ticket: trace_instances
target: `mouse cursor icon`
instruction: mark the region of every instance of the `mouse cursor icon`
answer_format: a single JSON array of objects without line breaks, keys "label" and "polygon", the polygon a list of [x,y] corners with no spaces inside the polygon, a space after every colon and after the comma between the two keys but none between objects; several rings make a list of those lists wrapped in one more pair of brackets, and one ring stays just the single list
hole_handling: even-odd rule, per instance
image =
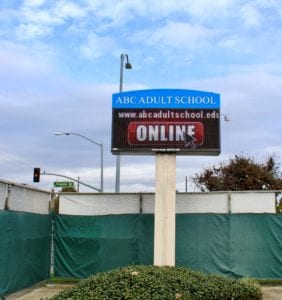
[{"label": "mouse cursor icon", "polygon": [[185,146],[187,148],[194,148],[192,149],[196,148],[196,145],[193,143],[198,140],[196,139],[192,136],[190,135],[186,132],[183,133],[183,134]]}]

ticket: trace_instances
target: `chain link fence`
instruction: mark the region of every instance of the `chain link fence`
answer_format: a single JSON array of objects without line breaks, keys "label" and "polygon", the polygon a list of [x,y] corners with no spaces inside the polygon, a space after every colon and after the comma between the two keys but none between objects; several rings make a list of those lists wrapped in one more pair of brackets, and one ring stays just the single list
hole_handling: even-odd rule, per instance
[{"label": "chain link fence", "polygon": [[8,185],[2,182],[0,182],[0,210],[4,210],[5,209],[5,205],[7,196],[7,189]]},{"label": "chain link fence", "polygon": [[51,227],[50,202],[51,196],[50,192],[37,189],[27,186],[3,180],[0,180],[0,225],[1,229],[0,238],[1,242],[0,253],[0,297],[4,299],[6,295],[33,285],[39,282],[46,280],[50,277],[51,241],[52,236]]},{"label": "chain link fence", "polygon": [[29,187],[4,180],[0,180],[0,209],[2,210],[6,209],[7,210],[27,212],[42,214],[48,214],[50,205],[51,196],[51,192],[41,190]]},{"label": "chain link fence", "polygon": [[[253,191],[249,192],[230,192],[186,193],[176,193],[176,213],[180,214],[183,213],[275,213],[276,191]],[[154,213],[154,199],[155,195],[152,193],[127,193],[113,194],[115,193],[91,194],[61,193],[59,196],[59,213],[73,215],[99,215],[122,214],[135,214],[139,213],[150,214]]]},{"label": "chain link fence", "polygon": [[[176,193],[176,213],[271,213],[275,213],[276,201],[278,191],[242,191],[238,192],[212,192]],[[121,214],[134,214],[139,213],[150,214],[154,213],[154,193],[59,193],[59,214],[82,215],[98,215]],[[50,202],[52,197],[51,192],[45,191],[6,181],[0,179],[0,210],[7,209],[17,211],[30,212],[44,214],[48,214],[50,209]]]}]

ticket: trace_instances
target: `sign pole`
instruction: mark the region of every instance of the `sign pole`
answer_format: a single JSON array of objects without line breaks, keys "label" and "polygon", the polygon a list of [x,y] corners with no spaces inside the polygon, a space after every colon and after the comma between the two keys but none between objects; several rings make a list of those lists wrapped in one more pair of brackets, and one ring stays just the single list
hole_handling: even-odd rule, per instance
[{"label": "sign pole", "polygon": [[[154,242],[154,265],[175,266],[175,248],[176,174],[176,155],[220,155],[220,94],[195,90],[173,89],[151,89],[116,93],[112,95],[112,138],[111,149],[112,153],[118,155],[122,154],[145,155],[150,154],[156,156],[155,196]],[[186,179],[186,192],[187,190],[187,177]]]},{"label": "sign pole", "polygon": [[155,223],[154,232],[154,265],[163,266],[175,266],[175,218],[176,196],[176,153],[171,153],[167,154],[161,153],[156,153],[155,194],[155,218],[154,225]]}]

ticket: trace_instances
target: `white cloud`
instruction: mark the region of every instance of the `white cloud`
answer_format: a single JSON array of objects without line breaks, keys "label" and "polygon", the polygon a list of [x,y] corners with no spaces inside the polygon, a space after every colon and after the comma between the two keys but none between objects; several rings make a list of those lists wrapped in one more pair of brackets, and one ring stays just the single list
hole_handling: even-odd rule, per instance
[{"label": "white cloud", "polygon": [[[101,0],[95,1],[88,0],[87,6],[85,7],[89,13],[90,16],[95,20],[95,19],[99,21],[99,26],[103,27],[107,28],[110,27],[114,27],[121,26],[126,24],[138,16],[146,15],[148,5],[147,1],[133,0],[127,0],[121,1],[111,0],[105,1]],[[105,23],[102,26],[101,23]]]},{"label": "white cloud", "polygon": [[192,15],[208,19],[209,18],[219,17],[220,18],[227,15],[231,11],[234,6],[236,2],[233,0],[216,0],[218,1],[210,0],[196,0],[198,1],[189,0],[187,1],[184,1],[184,5],[182,6],[186,7],[187,11],[190,11],[191,15]]},{"label": "white cloud", "polygon": [[155,168],[154,164],[150,163],[144,163],[146,162],[141,163],[135,162],[137,163],[124,163],[124,160],[122,160],[121,171],[121,191],[153,191],[155,186]]},{"label": "white cloud", "polygon": [[87,58],[98,58],[108,53],[113,53],[113,49],[118,52],[117,47],[117,46],[114,39],[109,37],[101,37],[95,34],[96,33],[92,33],[88,35],[86,43],[80,46],[80,51],[83,56]]},{"label": "white cloud", "polygon": [[57,16],[54,12],[53,10],[47,9],[42,9],[24,8],[21,13],[22,13],[22,17],[21,22],[25,24],[31,24],[41,26],[43,25],[47,26],[52,26],[59,25],[63,23],[63,18],[60,17],[62,16]]},{"label": "white cloud", "polygon": [[[191,22],[199,23],[216,19],[221,18],[229,13],[227,12],[232,9],[234,5],[234,0],[196,0],[198,1],[190,0],[185,0],[173,1],[169,0],[157,1],[148,1],[144,1],[146,4],[143,11],[143,15],[150,19],[155,20],[166,18],[169,16],[177,15],[181,16],[185,15],[191,19],[192,17]],[[142,0],[138,1],[142,2]]]},{"label": "white cloud", "polygon": [[157,29],[152,32],[148,33],[148,42],[153,45],[163,46],[164,47],[168,46],[172,48],[181,49],[192,49],[198,47],[199,43],[208,43],[208,40],[215,36],[216,32],[202,26],[194,26],[190,24],[181,22],[168,22],[165,26]]},{"label": "white cloud", "polygon": [[68,18],[72,19],[81,18],[85,16],[87,12],[88,11],[84,8],[72,2],[68,1],[57,1],[55,6],[54,9],[54,15],[58,17],[60,19],[68,19]]},{"label": "white cloud", "polygon": [[7,165],[7,166],[11,164],[15,165],[16,164],[23,164],[27,161],[25,159],[14,154],[10,153],[8,153],[4,150],[1,150],[0,148],[0,164],[3,165]]},{"label": "white cloud", "polygon": [[262,18],[262,17],[258,10],[254,7],[248,4],[246,4],[240,9],[240,13],[244,23],[247,27],[258,27],[263,25]]},{"label": "white cloud", "polygon": [[28,6],[37,7],[38,7],[44,4],[45,2],[45,0],[25,0],[24,3],[24,5]]},{"label": "white cloud", "polygon": [[226,48],[224,49],[229,49],[233,51],[236,51],[236,49],[239,51],[241,51],[241,49],[238,49],[238,40],[239,40],[237,36],[230,36],[228,37],[223,39],[218,42],[218,46],[221,47]]},{"label": "white cloud", "polygon": [[31,0],[26,2],[18,12],[18,20],[20,24],[16,30],[17,37],[20,39],[35,39],[39,37],[44,37],[50,35],[53,31],[56,26],[62,25],[66,25],[68,20],[74,20],[79,19],[83,17],[87,14],[87,9],[83,8],[75,3],[69,1],[63,0],[56,1],[55,5],[43,6],[44,2],[40,1]]},{"label": "white cloud", "polygon": [[0,41],[0,68],[1,70],[0,75],[1,83],[5,82],[6,88],[7,88],[17,82],[16,90],[21,86],[23,82],[26,82],[30,80],[42,79],[46,78],[46,75],[51,76],[54,74],[54,67],[51,62],[52,61],[51,56],[48,52],[48,48],[42,48],[36,49],[36,47],[32,48],[24,46],[20,44],[11,42],[4,41]]},{"label": "white cloud", "polygon": [[52,30],[52,29],[45,26],[34,24],[22,24],[17,28],[16,33],[16,34],[19,40],[26,40],[33,39],[37,38],[44,37],[51,34]]},{"label": "white cloud", "polygon": [[[212,15],[217,18],[231,12],[234,7],[233,0],[224,0],[214,1],[200,0],[196,1],[188,0],[172,1],[168,0],[160,1],[139,0],[109,1],[88,1],[78,2],[63,0],[55,1],[55,5],[38,0],[28,0],[22,7],[21,14],[25,19],[21,19],[21,23],[26,24],[40,25],[44,24],[52,27],[63,24],[66,24],[67,20],[74,20],[83,18],[83,22],[87,22],[89,26],[94,26],[93,30],[96,32],[124,26],[139,17],[143,19],[149,25],[148,21],[161,20],[165,20],[171,16],[173,20],[179,20],[178,15],[184,17],[185,15],[191,24],[204,24],[207,18],[208,22]],[[192,39],[195,38],[195,34],[200,35],[201,28],[195,28],[191,31],[187,31],[192,34]],[[177,28],[177,22],[175,30],[181,29],[179,24]],[[179,35],[179,31],[174,31],[175,35]],[[65,26],[72,26],[70,24]]]}]

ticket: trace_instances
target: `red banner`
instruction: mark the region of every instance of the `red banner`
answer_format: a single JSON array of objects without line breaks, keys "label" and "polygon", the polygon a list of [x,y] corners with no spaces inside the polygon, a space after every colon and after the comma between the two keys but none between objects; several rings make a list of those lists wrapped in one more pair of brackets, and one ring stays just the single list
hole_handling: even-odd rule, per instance
[{"label": "red banner", "polygon": [[165,145],[168,147],[173,146],[177,146],[187,148],[194,148],[203,144],[204,136],[204,125],[200,122],[168,122],[130,122],[128,126],[128,143],[131,145],[146,145],[152,147],[157,147]]}]

